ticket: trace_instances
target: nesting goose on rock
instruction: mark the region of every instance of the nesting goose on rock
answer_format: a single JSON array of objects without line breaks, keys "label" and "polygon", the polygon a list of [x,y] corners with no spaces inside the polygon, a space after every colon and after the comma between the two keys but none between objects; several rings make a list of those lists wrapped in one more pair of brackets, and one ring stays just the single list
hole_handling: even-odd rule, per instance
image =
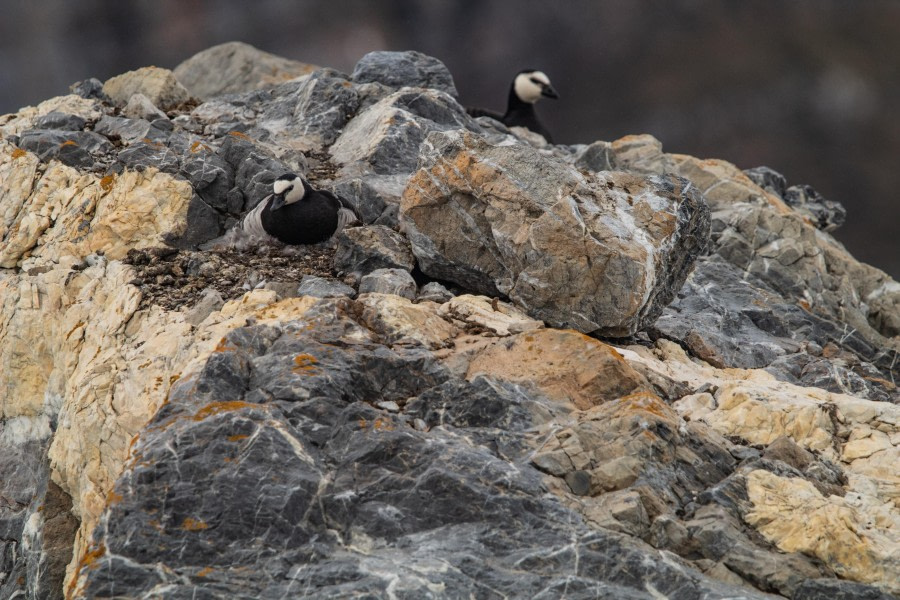
[{"label": "nesting goose on rock", "polygon": [[558,95],[552,86],[547,75],[540,71],[532,69],[527,69],[518,73],[514,79],[510,88],[506,113],[502,114],[478,108],[470,108],[466,110],[473,117],[486,116],[496,119],[509,127],[524,127],[543,136],[548,142],[552,143],[551,135],[538,119],[533,105],[543,97],[557,99]]},{"label": "nesting goose on rock", "polygon": [[291,173],[279,176],[273,183],[273,191],[248,213],[224,236],[212,245],[242,245],[242,241],[253,240],[259,242],[292,245],[308,245],[326,241],[337,235],[348,225],[361,221],[358,211],[350,202],[326,190],[316,190],[302,176]]}]

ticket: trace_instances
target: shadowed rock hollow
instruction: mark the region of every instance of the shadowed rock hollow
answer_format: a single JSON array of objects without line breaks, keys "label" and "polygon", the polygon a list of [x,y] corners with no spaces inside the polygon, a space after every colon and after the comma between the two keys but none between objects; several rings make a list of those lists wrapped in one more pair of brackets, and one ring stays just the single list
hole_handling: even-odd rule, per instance
[{"label": "shadowed rock hollow", "polygon": [[[555,146],[486,118],[471,119],[457,101],[452,77],[438,60],[416,53],[376,53],[363,58],[351,76],[262,53],[243,44],[227,44],[199,54],[174,71],[147,69],[75,85],[72,93],[0,118],[0,494],[0,597],[49,598],[518,597],[541,598],[889,598],[900,592],[899,391],[900,284],[849,255],[828,233],[843,221],[843,207],[763,167],[744,172],[726,162],[665,153],[649,135],[578,146]],[[267,194],[275,177],[291,170],[356,202],[365,223],[324,248],[209,252],[196,247],[220,235]]]}]

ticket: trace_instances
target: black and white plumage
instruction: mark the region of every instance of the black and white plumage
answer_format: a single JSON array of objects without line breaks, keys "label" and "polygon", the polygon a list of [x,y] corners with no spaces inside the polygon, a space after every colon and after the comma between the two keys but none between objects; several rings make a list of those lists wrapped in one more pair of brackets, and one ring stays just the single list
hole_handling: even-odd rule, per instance
[{"label": "black and white plumage", "polygon": [[358,211],[350,202],[326,190],[315,190],[304,178],[292,173],[279,176],[273,183],[273,193],[267,196],[235,225],[234,230],[241,234],[264,241],[290,245],[307,245],[326,241],[337,235],[348,225],[361,221]]},{"label": "black and white plumage", "polygon": [[466,110],[472,117],[487,116],[495,119],[510,127],[524,127],[543,136],[551,144],[552,138],[548,131],[538,119],[535,110],[534,105],[540,98],[545,97],[556,99],[558,95],[546,74],[540,71],[532,69],[526,69],[517,74],[510,87],[506,112],[502,114],[482,109],[470,108]]}]

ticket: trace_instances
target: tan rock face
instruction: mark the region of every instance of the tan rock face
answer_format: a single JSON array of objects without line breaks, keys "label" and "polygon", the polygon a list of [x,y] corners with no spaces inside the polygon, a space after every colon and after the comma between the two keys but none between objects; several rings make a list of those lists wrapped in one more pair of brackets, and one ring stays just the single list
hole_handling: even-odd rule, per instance
[{"label": "tan rock face", "polygon": [[190,94],[178,81],[173,73],[169,70],[156,67],[146,67],[122,74],[109,79],[104,83],[103,90],[117,106],[125,106],[133,94],[143,94],[158,108],[164,111],[169,110],[190,99]]},{"label": "tan rock face", "polygon": [[825,562],[840,576],[858,581],[881,584],[893,593],[900,593],[900,556],[896,550],[900,545],[900,516],[895,512],[879,511],[881,522],[875,523],[871,511],[860,511],[858,503],[850,497],[824,496],[811,484],[800,478],[784,478],[765,471],[753,471],[748,475],[747,488],[753,508],[745,517],[748,523],[755,525],[762,534],[785,552],[803,552],[815,556]]},{"label": "tan rock face", "polygon": [[184,227],[192,191],[188,183],[151,169],[142,172],[126,171],[119,175],[99,176],[81,173],[56,161],[43,166],[33,154],[18,149],[5,142],[0,142],[0,177],[6,184],[3,202],[0,206],[0,237],[3,241],[0,251],[0,267],[13,268],[27,257],[56,261],[61,256],[81,257],[100,251],[112,260],[124,257],[130,248],[160,245],[163,233],[178,234]]},{"label": "tan rock face", "polygon": [[554,399],[582,410],[639,390],[650,390],[650,384],[643,376],[632,368],[615,349],[597,340],[571,330],[541,329],[513,336],[510,340],[492,344],[471,358],[468,369],[467,379],[483,374],[518,383],[533,383]]},{"label": "tan rock face", "polygon": [[95,121],[101,117],[101,110],[96,100],[86,99],[76,95],[65,95],[49,99],[35,106],[24,107],[16,113],[0,115],[0,132],[5,137],[15,135],[19,135],[24,131],[34,127],[34,120],[54,111],[77,116],[89,121]]}]

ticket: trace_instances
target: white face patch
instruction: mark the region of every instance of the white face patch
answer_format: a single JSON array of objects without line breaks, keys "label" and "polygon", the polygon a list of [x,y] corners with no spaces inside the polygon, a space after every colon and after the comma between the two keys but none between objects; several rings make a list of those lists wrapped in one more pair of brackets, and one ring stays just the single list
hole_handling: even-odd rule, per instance
[{"label": "white face patch", "polygon": [[293,181],[280,179],[274,182],[273,189],[275,194],[282,194],[289,187],[293,184]]},{"label": "white face patch", "polygon": [[[518,75],[515,80],[514,85],[515,92],[519,99],[525,102],[534,103],[541,98],[542,92],[542,87],[540,84],[550,85],[549,79],[543,72],[537,71],[524,73]],[[538,84],[531,80],[537,80]]]},{"label": "white face patch", "polygon": [[305,195],[305,190],[302,179],[298,177],[290,180],[276,180],[273,185],[273,191],[277,194],[284,194],[284,204],[290,204],[300,201]]}]

